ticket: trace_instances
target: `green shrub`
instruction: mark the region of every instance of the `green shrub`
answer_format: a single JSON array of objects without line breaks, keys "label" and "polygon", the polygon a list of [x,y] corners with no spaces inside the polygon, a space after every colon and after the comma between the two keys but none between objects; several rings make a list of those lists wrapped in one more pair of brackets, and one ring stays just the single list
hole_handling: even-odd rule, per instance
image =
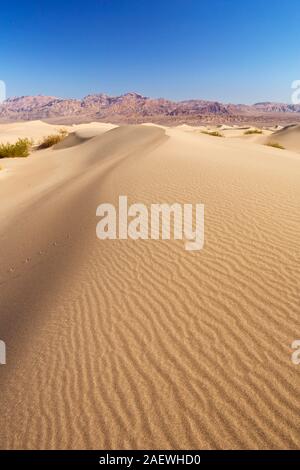
[{"label": "green shrub", "polygon": [[258,129],[250,129],[246,131],[245,130],[244,135],[260,134],[262,134],[262,130]]},{"label": "green shrub", "polygon": [[31,148],[33,144],[32,140],[31,140],[27,138],[19,138],[16,143],[13,144],[9,143],[4,144],[4,143],[0,144],[0,158],[9,158],[22,157],[26,157],[29,155]]},{"label": "green shrub", "polygon": [[264,145],[272,147],[279,149],[285,149],[285,147],[280,144],[276,142],[269,142]]},{"label": "green shrub", "polygon": [[51,147],[56,144],[62,141],[68,134],[68,132],[64,129],[60,129],[58,133],[59,134],[54,134],[44,137],[42,141],[39,143],[38,148],[39,149],[45,149]]},{"label": "green shrub", "polygon": [[203,134],[206,134],[212,136],[219,137],[223,137],[223,133],[222,135],[219,131],[202,131]]}]

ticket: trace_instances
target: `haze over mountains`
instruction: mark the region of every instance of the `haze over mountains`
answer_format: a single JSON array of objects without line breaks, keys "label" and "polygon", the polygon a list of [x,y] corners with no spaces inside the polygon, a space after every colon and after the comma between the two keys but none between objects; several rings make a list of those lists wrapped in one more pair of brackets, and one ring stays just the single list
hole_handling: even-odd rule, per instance
[{"label": "haze over mountains", "polygon": [[24,96],[8,99],[0,104],[0,120],[4,121],[27,120],[41,119],[59,122],[86,122],[91,120],[108,121],[119,123],[136,123],[150,121],[165,124],[175,124],[187,122],[191,124],[198,124],[202,122],[222,123],[226,122],[247,123],[251,122],[272,123],[286,123],[300,121],[300,105],[266,102],[262,102],[251,105],[237,104],[225,104],[215,101],[200,100],[196,99],[176,102],[161,98],[155,99],[143,96],[137,93],[132,92],[117,96],[109,96],[104,93],[89,95],[81,99],[67,99],[50,96]]}]

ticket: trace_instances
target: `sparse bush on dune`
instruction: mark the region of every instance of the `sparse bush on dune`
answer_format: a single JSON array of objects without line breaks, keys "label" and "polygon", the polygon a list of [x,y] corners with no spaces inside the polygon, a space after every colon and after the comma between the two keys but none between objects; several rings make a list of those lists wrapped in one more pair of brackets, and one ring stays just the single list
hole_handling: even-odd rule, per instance
[{"label": "sparse bush on dune", "polygon": [[269,142],[264,145],[272,147],[279,149],[285,149],[285,147],[280,144],[276,142]]},{"label": "sparse bush on dune", "polygon": [[202,131],[203,134],[205,134],[216,137],[224,137],[223,134],[218,131]]},{"label": "sparse bush on dune", "polygon": [[263,130],[257,129],[250,129],[246,131],[245,130],[244,135],[260,134],[264,133],[261,131]]},{"label": "sparse bush on dune", "polygon": [[15,144],[7,143],[3,144],[5,143],[0,144],[0,158],[9,158],[24,157],[28,157],[29,154],[33,144],[32,140],[31,140],[27,138],[19,138]]},{"label": "sparse bush on dune", "polygon": [[62,141],[68,134],[67,130],[63,129],[60,129],[58,133],[59,134],[54,134],[44,137],[40,143],[39,143],[37,148],[40,149],[45,149],[51,147],[56,144]]}]

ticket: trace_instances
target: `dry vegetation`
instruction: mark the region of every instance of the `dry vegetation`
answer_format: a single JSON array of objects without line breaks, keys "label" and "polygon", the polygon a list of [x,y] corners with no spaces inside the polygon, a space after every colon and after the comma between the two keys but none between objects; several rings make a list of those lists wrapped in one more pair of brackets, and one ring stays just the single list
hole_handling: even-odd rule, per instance
[{"label": "dry vegetation", "polygon": [[244,135],[262,134],[262,130],[258,129],[250,129],[246,131],[245,130]]},{"label": "dry vegetation", "polygon": [[32,140],[31,140],[27,138],[19,138],[16,143],[12,144],[13,143],[4,143],[0,144],[0,158],[6,158],[27,157],[29,154],[33,144]]},{"label": "dry vegetation", "polygon": [[39,143],[38,148],[39,149],[45,149],[51,147],[56,144],[62,141],[68,134],[67,130],[63,129],[60,129],[58,133],[59,134],[52,134],[43,138],[41,142]]},{"label": "dry vegetation", "polygon": [[285,147],[280,144],[276,142],[269,142],[264,145],[272,147],[279,149],[285,149]]},{"label": "dry vegetation", "polygon": [[205,134],[216,137],[224,137],[223,134],[218,131],[202,131],[203,134]]}]

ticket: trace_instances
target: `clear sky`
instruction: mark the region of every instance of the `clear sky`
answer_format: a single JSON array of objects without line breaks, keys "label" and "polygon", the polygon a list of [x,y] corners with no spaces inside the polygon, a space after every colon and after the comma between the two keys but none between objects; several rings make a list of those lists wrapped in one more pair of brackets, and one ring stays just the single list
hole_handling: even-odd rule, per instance
[{"label": "clear sky", "polygon": [[176,99],[202,98],[230,102],[249,103],[268,100],[290,102],[292,81],[300,78],[300,0],[146,0],[38,0],[1,1],[0,20],[0,79],[6,82],[8,96],[39,94],[67,97],[81,97],[90,93],[103,92],[114,95],[130,91],[136,91],[148,96]]}]

